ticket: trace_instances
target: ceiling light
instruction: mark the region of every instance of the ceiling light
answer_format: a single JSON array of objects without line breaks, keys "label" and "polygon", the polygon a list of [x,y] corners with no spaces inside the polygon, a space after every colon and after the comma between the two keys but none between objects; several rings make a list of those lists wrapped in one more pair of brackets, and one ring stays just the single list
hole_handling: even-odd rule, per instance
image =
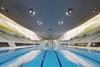
[{"label": "ceiling light", "polygon": [[37,21],[38,25],[42,25],[43,24],[42,21],[38,21],[40,20]]},{"label": "ceiling light", "polygon": [[66,12],[66,15],[68,16],[72,15],[68,12]]},{"label": "ceiling light", "polygon": [[91,12],[96,13],[96,11],[94,10]]},{"label": "ceiling light", "polygon": [[72,14],[73,8],[69,8],[66,12],[66,15],[69,16]]},{"label": "ceiling light", "polygon": [[33,10],[32,15],[35,15],[35,12]]},{"label": "ceiling light", "polygon": [[30,15],[32,12],[32,10],[29,10]]},{"label": "ceiling light", "polygon": [[69,16],[69,14],[70,13],[66,12],[66,15]]},{"label": "ceiling light", "polygon": [[31,8],[30,8],[29,12],[33,17],[35,15],[35,11]]},{"label": "ceiling light", "polygon": [[8,12],[8,9],[4,9],[6,8],[2,6],[1,8],[0,6],[0,10],[7,12]]},{"label": "ceiling light", "polygon": [[97,8],[96,8],[91,12],[96,13],[97,12]]},{"label": "ceiling light", "polygon": [[58,24],[61,25],[65,22],[62,21],[59,21]]},{"label": "ceiling light", "polygon": [[4,10],[6,8],[2,7],[0,9]]},{"label": "ceiling light", "polygon": [[32,13],[33,11],[33,9],[31,7],[29,10],[29,13]]}]

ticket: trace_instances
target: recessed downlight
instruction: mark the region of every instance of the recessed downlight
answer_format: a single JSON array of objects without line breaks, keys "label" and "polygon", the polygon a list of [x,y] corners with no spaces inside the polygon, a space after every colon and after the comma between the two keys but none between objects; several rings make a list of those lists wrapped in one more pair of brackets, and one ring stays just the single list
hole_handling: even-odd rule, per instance
[{"label": "recessed downlight", "polygon": [[95,13],[98,11],[96,7],[92,12]]},{"label": "recessed downlight", "polygon": [[6,9],[2,6],[1,8],[0,6],[0,9],[4,10]]},{"label": "recessed downlight", "polygon": [[34,10],[35,9],[30,8],[29,13],[33,16],[36,14]]},{"label": "recessed downlight", "polygon": [[58,24],[61,25],[65,22],[62,21],[58,21]]},{"label": "recessed downlight", "polygon": [[38,21],[40,20],[37,21],[38,25],[42,25],[43,24],[42,21]]},{"label": "recessed downlight", "polygon": [[29,10],[30,15],[32,12],[32,10]]},{"label": "recessed downlight", "polygon": [[6,8],[2,6],[1,5],[0,10],[7,12],[8,12],[8,9],[4,9]]},{"label": "recessed downlight", "polygon": [[66,15],[69,16],[72,14],[73,10],[73,8],[70,8],[66,11]]},{"label": "recessed downlight", "polygon": [[35,15],[35,11],[34,12],[33,10],[32,15]]}]

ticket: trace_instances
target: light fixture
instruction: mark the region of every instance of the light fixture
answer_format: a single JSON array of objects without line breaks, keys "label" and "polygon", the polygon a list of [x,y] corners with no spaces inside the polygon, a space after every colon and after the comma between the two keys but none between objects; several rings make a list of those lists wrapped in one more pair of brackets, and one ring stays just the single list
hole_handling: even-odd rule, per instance
[{"label": "light fixture", "polygon": [[33,16],[36,14],[34,10],[31,8],[30,7],[29,13]]},{"label": "light fixture", "polygon": [[40,20],[37,21],[38,25],[42,25],[43,24],[42,21],[38,21]]},{"label": "light fixture", "polygon": [[33,10],[32,15],[35,15],[35,12]]},{"label": "light fixture", "polygon": [[32,10],[29,10],[30,15],[32,12]]},{"label": "light fixture", "polygon": [[8,9],[4,9],[6,8],[2,6],[1,5],[0,10],[7,12],[8,12]]},{"label": "light fixture", "polygon": [[1,10],[5,10],[5,8],[4,7],[0,7]]},{"label": "light fixture", "polygon": [[96,13],[96,11],[94,10],[91,12]]},{"label": "light fixture", "polygon": [[73,10],[73,8],[70,8],[66,11],[66,15],[69,16],[72,14]]},{"label": "light fixture", "polygon": [[96,8],[91,12],[96,13],[97,12],[97,8]]},{"label": "light fixture", "polygon": [[61,25],[65,22],[62,21],[58,21],[58,24]]}]

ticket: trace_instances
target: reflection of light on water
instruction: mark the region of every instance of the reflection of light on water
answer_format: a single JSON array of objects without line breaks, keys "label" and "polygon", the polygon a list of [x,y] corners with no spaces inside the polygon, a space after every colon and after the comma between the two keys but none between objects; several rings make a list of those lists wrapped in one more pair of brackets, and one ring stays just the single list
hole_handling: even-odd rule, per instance
[{"label": "reflection of light on water", "polygon": [[61,51],[67,59],[81,66],[82,67],[96,67],[94,65],[89,63],[89,62],[82,58],[76,55],[69,51],[65,50],[61,50]]}]

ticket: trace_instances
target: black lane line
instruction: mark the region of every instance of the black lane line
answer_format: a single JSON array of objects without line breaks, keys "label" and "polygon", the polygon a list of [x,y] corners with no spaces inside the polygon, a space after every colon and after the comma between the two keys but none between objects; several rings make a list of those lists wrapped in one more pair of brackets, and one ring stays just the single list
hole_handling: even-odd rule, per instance
[{"label": "black lane line", "polygon": [[55,52],[58,62],[60,67],[62,67],[62,65],[57,53],[56,53],[55,49],[54,52]]},{"label": "black lane line", "polygon": [[42,60],[41,63],[40,67],[43,67],[44,60],[46,56],[47,50],[46,50]]}]

